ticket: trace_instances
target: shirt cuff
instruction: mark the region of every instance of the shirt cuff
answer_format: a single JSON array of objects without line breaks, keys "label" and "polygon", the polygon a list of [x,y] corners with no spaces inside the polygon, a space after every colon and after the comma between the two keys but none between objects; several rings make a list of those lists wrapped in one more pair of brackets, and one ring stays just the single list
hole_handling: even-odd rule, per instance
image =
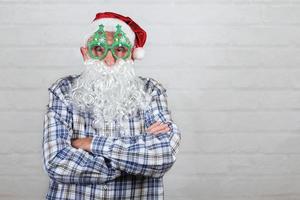
[{"label": "shirt cuff", "polygon": [[93,136],[93,138],[91,144],[91,153],[95,154],[96,155],[105,155],[109,156],[111,152],[113,142],[112,141],[109,137],[101,136]]}]

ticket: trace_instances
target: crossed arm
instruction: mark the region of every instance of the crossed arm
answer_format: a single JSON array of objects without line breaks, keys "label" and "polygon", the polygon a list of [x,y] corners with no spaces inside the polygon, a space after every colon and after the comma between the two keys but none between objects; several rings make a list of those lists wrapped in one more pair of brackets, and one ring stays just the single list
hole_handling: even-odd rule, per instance
[{"label": "crossed arm", "polygon": [[162,177],[171,167],[175,161],[181,137],[180,133],[176,125],[172,120],[167,107],[166,94],[161,94],[152,100],[149,120],[146,121],[147,127],[146,132],[140,135],[117,138],[101,136],[96,136],[89,138],[71,140],[72,128],[70,124],[71,114],[64,103],[50,91],[50,101],[47,114],[45,115],[43,144],[44,168],[50,177],[58,182],[69,183],[92,184],[101,183],[112,180],[120,176],[124,172],[130,174],[157,177]]},{"label": "crossed arm", "polygon": [[[86,137],[88,138],[83,138],[71,139],[71,144],[74,148],[81,149],[82,149],[88,152],[91,152],[91,145],[93,138],[91,137]],[[160,122],[156,122],[151,125],[151,126],[147,128],[146,132],[150,134],[157,134],[170,131],[170,128],[169,128],[167,123]]]}]

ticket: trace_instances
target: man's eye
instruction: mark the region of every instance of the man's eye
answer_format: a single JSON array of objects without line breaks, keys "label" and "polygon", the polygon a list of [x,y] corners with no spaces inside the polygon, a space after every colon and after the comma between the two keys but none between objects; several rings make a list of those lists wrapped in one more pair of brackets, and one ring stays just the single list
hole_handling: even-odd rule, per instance
[{"label": "man's eye", "polygon": [[116,50],[119,52],[125,52],[127,50],[123,47],[118,47]]},{"label": "man's eye", "polygon": [[97,47],[95,47],[95,51],[100,52],[104,52],[104,48],[99,46]]}]

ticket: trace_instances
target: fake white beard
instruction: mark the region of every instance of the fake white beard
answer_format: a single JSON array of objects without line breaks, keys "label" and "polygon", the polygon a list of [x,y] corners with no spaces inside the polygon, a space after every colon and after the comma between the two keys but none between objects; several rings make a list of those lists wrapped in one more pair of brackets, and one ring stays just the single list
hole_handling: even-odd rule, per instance
[{"label": "fake white beard", "polygon": [[75,81],[70,92],[70,99],[71,103],[80,110],[89,111],[93,114],[94,118],[93,126],[96,128],[100,128],[105,123],[113,123],[114,120],[121,121],[135,115],[139,109],[147,109],[151,100],[151,96],[144,91],[144,84],[142,80],[135,75],[134,68],[134,64],[132,60],[124,61],[120,59],[112,66],[108,66],[102,61],[90,61],[85,63],[86,68]]}]

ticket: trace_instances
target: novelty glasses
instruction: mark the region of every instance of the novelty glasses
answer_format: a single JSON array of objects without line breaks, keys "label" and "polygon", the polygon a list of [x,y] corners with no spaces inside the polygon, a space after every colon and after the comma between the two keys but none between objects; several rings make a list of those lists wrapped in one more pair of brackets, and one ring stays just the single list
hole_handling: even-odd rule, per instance
[{"label": "novelty glasses", "polygon": [[104,26],[105,25],[101,24],[98,29],[93,35],[87,43],[88,51],[89,56],[94,59],[96,59],[103,60],[107,55],[109,50],[110,52],[111,50],[112,55],[116,60],[122,58],[120,59],[127,59],[130,55],[130,51],[131,53],[132,46],[129,39],[127,38],[125,34],[121,29],[121,25],[116,25],[116,31],[113,38],[113,42],[110,46],[107,42],[107,38],[106,33],[104,30]]}]

